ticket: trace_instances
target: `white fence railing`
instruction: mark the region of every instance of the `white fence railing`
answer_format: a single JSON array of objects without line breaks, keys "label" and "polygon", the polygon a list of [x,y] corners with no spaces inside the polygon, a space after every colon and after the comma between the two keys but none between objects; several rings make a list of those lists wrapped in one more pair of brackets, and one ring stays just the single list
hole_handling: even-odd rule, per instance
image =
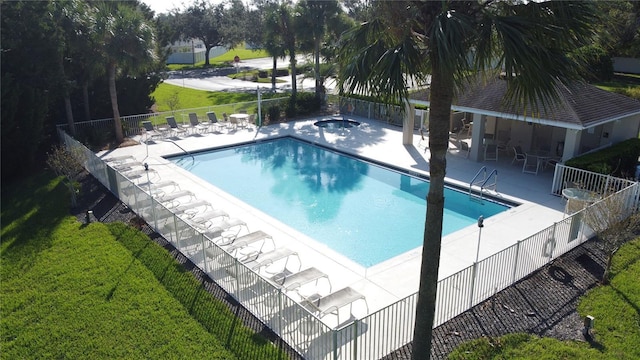
[{"label": "white fence railing", "polygon": [[[417,295],[413,294],[393,304],[339,328],[330,328],[275,285],[254,272],[154,199],[143,189],[105,163],[82,144],[61,131],[61,137],[68,148],[79,148],[86,153],[86,168],[104,185],[185,255],[292,347],[307,359],[375,359],[383,357],[410,342],[413,336]],[[502,290],[592,237],[594,232],[581,220],[585,208],[541,231],[459,272],[439,281],[434,326],[439,326]],[[612,178],[603,179],[582,170],[558,167],[553,189],[557,191],[556,182],[564,179],[585,180],[585,184],[598,185],[607,194],[616,189],[615,195],[627,203],[630,212],[638,210],[640,191],[638,183]]]}]

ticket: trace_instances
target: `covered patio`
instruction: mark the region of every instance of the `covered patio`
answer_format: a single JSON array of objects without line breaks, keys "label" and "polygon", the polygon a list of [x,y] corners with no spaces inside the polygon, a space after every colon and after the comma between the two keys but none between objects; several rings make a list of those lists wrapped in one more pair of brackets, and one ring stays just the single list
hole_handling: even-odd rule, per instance
[{"label": "covered patio", "polygon": [[[494,79],[471,85],[454,99],[450,123],[451,146],[467,152],[469,159],[477,162],[495,160],[506,157],[522,164],[522,172],[538,174],[548,166],[553,166],[558,162],[562,163],[574,157],[609,146],[630,138],[637,137],[640,132],[640,102],[625,96],[606,91],[585,83],[576,83],[570,87],[559,87],[560,100],[556,105],[542,109],[538,115],[523,115],[524,111],[507,106],[503,101],[507,88],[506,80]],[[405,132],[411,132],[415,125],[426,128],[428,121],[428,111],[416,110],[416,106],[428,107],[430,91],[426,89],[411,95],[410,110],[404,124]],[[411,136],[404,138],[405,144],[410,144]]]}]

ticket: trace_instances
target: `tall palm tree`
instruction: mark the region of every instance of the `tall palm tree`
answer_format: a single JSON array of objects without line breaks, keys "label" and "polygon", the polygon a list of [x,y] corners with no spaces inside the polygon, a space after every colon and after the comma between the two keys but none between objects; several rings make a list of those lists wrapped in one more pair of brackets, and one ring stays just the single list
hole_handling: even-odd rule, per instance
[{"label": "tall palm tree", "polygon": [[286,51],[282,37],[279,12],[278,14],[279,5],[274,3],[270,3],[265,6],[266,17],[265,15],[263,38],[263,46],[267,53],[272,56],[273,60],[272,77],[272,90],[275,91],[276,87],[277,63],[277,58],[284,58],[286,54]]},{"label": "tall palm tree", "polygon": [[104,2],[99,8],[96,27],[101,39],[102,51],[105,58],[112,107],[114,119],[116,140],[120,144],[124,139],[123,132],[118,105],[116,79],[118,70],[126,71],[133,76],[151,66],[155,58],[154,31],[152,25],[147,22],[143,13],[131,5],[124,3],[112,3]]},{"label": "tall palm tree", "polygon": [[527,2],[523,1],[443,1],[416,1],[376,2],[378,9],[374,13],[384,15],[358,26],[345,37],[340,53],[341,73],[339,85],[345,92],[374,94],[389,102],[402,103],[408,100],[408,79],[430,80],[430,184],[427,202],[422,259],[412,354],[414,359],[428,359],[430,355],[432,331],[434,320],[441,241],[444,198],[444,186],[451,106],[455,92],[464,86],[469,75],[501,71],[508,84],[506,104],[529,115],[552,104],[557,98],[557,85],[575,80],[577,72],[575,66],[565,54],[590,40],[594,15],[592,3],[580,1]]}]

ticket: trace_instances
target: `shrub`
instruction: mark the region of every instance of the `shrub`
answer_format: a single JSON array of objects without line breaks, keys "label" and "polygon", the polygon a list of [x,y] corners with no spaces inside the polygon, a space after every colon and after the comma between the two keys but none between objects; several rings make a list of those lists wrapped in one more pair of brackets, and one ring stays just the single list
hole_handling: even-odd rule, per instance
[{"label": "shrub", "polygon": [[619,143],[603,150],[577,157],[566,162],[567,166],[578,168],[603,174],[629,178],[634,176],[640,151],[640,139],[634,138]]},{"label": "shrub", "polygon": [[587,46],[577,49],[574,53],[583,63],[583,67],[580,72],[585,79],[592,81],[610,81],[613,77],[613,62],[611,58],[604,49],[595,45]]},{"label": "shrub", "polygon": [[321,105],[320,99],[315,96],[315,93],[307,92],[302,92],[297,94],[295,105],[295,113],[298,115],[305,115],[310,114],[316,112],[320,109]]},{"label": "shrub", "polygon": [[267,108],[268,117],[270,123],[274,123],[278,121],[279,121],[280,117],[281,110],[279,106],[277,105],[272,105]]}]

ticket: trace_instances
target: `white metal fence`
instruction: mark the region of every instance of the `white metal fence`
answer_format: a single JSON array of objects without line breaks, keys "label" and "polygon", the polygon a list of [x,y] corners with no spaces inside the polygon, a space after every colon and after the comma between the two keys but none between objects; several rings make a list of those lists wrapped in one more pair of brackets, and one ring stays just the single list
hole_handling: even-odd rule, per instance
[{"label": "white metal fence", "polygon": [[[414,327],[417,293],[339,328],[329,327],[286,294],[277,286],[254,272],[154,199],[146,191],[105,163],[82,144],[61,131],[61,137],[68,148],[79,148],[86,153],[86,168],[104,185],[191,260],[292,347],[307,359],[378,359],[412,341]],[[525,239],[521,239],[514,245],[438,282],[435,327],[442,324],[490,297],[592,237],[594,232],[582,221],[582,210]],[[565,179],[582,180],[591,187],[601,189],[603,194],[613,194],[627,203],[630,212],[638,209],[640,190],[638,184],[627,180],[598,176],[581,170],[557,166],[552,191],[557,192],[560,188],[557,184]]]}]

